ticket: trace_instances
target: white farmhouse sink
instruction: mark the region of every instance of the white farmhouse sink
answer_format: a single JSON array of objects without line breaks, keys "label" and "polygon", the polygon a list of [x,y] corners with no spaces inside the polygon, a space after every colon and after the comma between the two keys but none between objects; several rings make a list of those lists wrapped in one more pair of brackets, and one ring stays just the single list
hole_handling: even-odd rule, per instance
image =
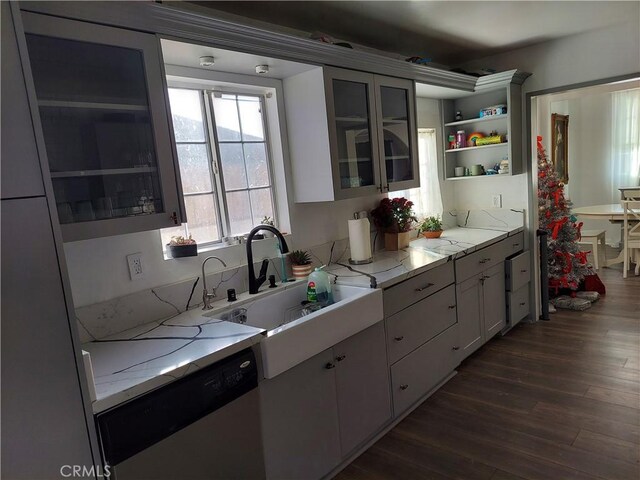
[{"label": "white farmhouse sink", "polygon": [[261,342],[264,377],[272,378],[343,340],[359,332],[383,319],[382,290],[339,285],[333,285],[334,304],[315,311],[303,310],[301,303],[306,300],[306,282],[300,284],[240,305],[236,308],[215,314],[215,318],[233,321],[239,321],[251,326],[266,329],[268,334]]}]

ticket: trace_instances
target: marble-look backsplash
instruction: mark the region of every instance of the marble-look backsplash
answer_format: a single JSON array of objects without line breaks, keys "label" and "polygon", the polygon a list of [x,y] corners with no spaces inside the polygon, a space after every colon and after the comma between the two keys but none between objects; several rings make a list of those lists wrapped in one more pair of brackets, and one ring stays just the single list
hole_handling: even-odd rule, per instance
[{"label": "marble-look backsplash", "polygon": [[[91,305],[76,308],[76,315],[81,342],[84,343],[109,336],[140,325],[163,320],[187,310],[187,302],[190,308],[201,308],[203,283],[201,278],[196,282],[201,272],[197,270],[192,278],[175,283],[151,288]],[[524,226],[524,211],[504,209],[488,209],[486,210],[467,210],[459,212],[446,212],[443,216],[443,223],[445,228],[461,227],[503,231],[507,231]],[[238,293],[248,291],[248,276],[245,264],[207,274],[207,287],[216,289],[218,299],[225,298],[227,289],[234,288]],[[343,263],[347,265],[350,254],[348,239],[341,239],[305,249],[310,252],[314,266]],[[275,274],[279,283],[283,277],[280,257],[271,259],[267,275]],[[459,251],[462,245],[449,245],[452,241],[442,241],[438,253],[446,255]],[[373,251],[380,251],[384,242],[382,236],[372,232]],[[213,261],[207,264],[208,269],[213,270],[219,266]],[[257,262],[254,267],[257,273],[261,262]],[[287,271],[287,277],[291,277],[291,272]]]},{"label": "marble-look backsplash", "polygon": [[[76,315],[81,343],[104,338],[141,325],[156,321],[160,321],[186,311],[189,303],[189,309],[202,307],[203,283],[198,270],[194,277],[180,282],[151,288],[91,305],[76,308]],[[238,294],[248,290],[248,270],[246,264],[207,274],[207,286],[209,290],[215,287],[217,299],[226,298],[227,289],[234,288]],[[348,238],[306,249],[311,253],[314,267],[340,261],[347,261],[349,257],[349,245]],[[275,274],[278,284],[283,278],[280,257],[271,258],[267,275]],[[207,270],[211,271],[220,266],[214,260],[207,263]],[[261,261],[254,263],[254,270],[258,273]],[[290,268],[286,260],[287,278],[291,277]]]}]

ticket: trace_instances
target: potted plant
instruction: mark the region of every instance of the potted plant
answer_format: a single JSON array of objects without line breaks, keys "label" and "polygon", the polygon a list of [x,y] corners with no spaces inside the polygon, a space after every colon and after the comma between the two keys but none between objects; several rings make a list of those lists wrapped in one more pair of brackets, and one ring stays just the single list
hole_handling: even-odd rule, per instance
[{"label": "potted plant", "polygon": [[[270,226],[275,227],[275,224],[273,218],[269,216],[264,216],[262,220],[261,221],[261,225],[266,225]],[[263,236],[264,234],[264,238],[272,238],[275,236],[272,232],[265,230],[261,232]]]},{"label": "potted plant", "polygon": [[419,227],[419,232],[426,238],[439,238],[442,233],[442,222],[439,216],[427,216],[422,222]]},{"label": "potted plant", "polygon": [[413,223],[417,221],[412,209],[414,203],[403,197],[389,199],[388,197],[381,200],[379,206],[372,210],[371,215],[377,228],[385,234],[385,250],[398,250],[407,247],[410,241],[410,233]]},{"label": "potted plant", "polygon": [[301,279],[308,277],[312,271],[312,261],[310,256],[308,252],[303,250],[293,250],[289,255],[290,260],[292,265],[292,271],[294,278]]},{"label": "potted plant", "polygon": [[197,256],[197,243],[189,234],[189,237],[177,236],[172,236],[170,242],[167,246],[168,246],[168,251],[171,258],[180,258],[184,257]]}]

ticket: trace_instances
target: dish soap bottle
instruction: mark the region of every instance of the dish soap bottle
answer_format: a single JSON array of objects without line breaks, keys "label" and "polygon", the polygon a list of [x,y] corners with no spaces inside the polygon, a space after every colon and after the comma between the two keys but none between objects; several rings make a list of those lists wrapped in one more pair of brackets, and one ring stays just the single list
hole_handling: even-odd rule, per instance
[{"label": "dish soap bottle", "polygon": [[316,269],[308,276],[307,290],[307,299],[309,302],[320,303],[326,306],[334,303],[333,298],[331,285],[328,274],[322,270],[325,266],[314,268]]}]

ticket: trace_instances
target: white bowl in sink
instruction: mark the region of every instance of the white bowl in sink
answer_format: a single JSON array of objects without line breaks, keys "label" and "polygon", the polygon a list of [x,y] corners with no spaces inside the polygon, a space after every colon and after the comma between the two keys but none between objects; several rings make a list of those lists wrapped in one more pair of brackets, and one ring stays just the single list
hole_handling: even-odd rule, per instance
[{"label": "white bowl in sink", "polygon": [[306,298],[306,283],[302,282],[297,286],[288,288],[243,304],[224,312],[215,314],[216,318],[242,322],[255,327],[266,329],[268,333],[261,343],[263,369],[265,378],[272,378],[383,319],[382,290],[340,285],[332,285],[335,304],[314,311],[301,304]]}]

